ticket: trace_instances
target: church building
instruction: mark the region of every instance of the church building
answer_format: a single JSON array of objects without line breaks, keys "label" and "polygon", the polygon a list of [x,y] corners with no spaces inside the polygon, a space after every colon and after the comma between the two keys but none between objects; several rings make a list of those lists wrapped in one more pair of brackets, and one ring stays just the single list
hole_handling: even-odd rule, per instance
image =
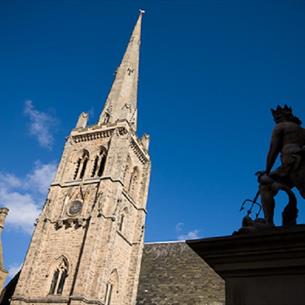
[{"label": "church building", "polygon": [[39,305],[46,304],[63,305],[67,304],[76,305],[94,304],[99,305],[157,305],[165,304],[220,305],[224,304],[224,283],[184,242],[144,244],[144,233],[151,164],[149,153],[149,136],[145,134],[141,137],[137,137],[137,99],[142,16],[144,12],[141,10],[121,63],[118,68],[104,107],[96,124],[88,126],[88,113],[81,113],[75,127],[67,138],[55,178],[51,185],[42,211],[37,221],[31,242],[22,269],[3,291],[1,304],[22,305]]}]

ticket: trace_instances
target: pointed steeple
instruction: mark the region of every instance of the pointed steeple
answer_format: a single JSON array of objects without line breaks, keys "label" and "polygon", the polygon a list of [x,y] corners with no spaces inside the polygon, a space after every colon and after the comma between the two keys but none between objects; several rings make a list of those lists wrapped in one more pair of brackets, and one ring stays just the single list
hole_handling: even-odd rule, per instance
[{"label": "pointed steeple", "polygon": [[121,63],[116,72],[116,75],[111,89],[109,93],[103,110],[100,116],[98,124],[102,125],[103,124],[114,123],[118,120],[126,120],[136,131],[137,125],[137,101],[138,81],[139,59],[141,36],[141,28],[142,18],[144,11],[140,9],[140,13]]}]

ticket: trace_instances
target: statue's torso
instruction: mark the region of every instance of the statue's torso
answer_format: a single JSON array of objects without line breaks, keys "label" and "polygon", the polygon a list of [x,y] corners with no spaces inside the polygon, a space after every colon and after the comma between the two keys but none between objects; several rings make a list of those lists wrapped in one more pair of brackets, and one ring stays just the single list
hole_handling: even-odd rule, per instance
[{"label": "statue's torso", "polygon": [[281,143],[282,141],[281,150],[282,153],[286,153],[290,151],[302,149],[305,145],[305,129],[303,128],[299,125],[295,123],[291,122],[282,122],[277,124],[274,130],[274,134],[275,134],[281,137]]}]

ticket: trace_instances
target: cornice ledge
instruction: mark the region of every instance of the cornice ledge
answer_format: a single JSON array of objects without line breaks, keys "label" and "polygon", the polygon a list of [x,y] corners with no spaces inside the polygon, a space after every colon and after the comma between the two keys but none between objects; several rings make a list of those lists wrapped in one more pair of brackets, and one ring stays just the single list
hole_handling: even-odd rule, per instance
[{"label": "cornice ledge", "polygon": [[102,302],[98,299],[88,299],[83,296],[77,295],[73,295],[70,297],[70,301],[71,300],[81,301],[87,304],[91,304],[104,305],[104,302]]},{"label": "cornice ledge", "polygon": [[80,129],[75,129],[71,132],[70,136],[75,143],[83,142],[85,141],[89,141],[101,138],[111,137],[113,133],[116,128],[118,130],[120,135],[124,135],[131,131],[129,125],[125,122],[116,122],[116,123],[101,127],[100,125],[94,125],[94,126],[79,130]]},{"label": "cornice ledge", "polygon": [[69,301],[69,297],[57,296],[53,295],[49,295],[45,297],[39,297],[33,298],[29,297],[17,296],[19,295],[12,297],[11,301],[21,301],[27,303],[47,303],[45,304],[52,303],[66,303]]},{"label": "cornice ledge", "polygon": [[71,136],[74,142],[77,143],[81,142],[94,140],[97,139],[111,137],[112,134],[115,128],[110,128],[112,129],[100,130],[90,130],[83,133],[71,134]]},{"label": "cornice ledge", "polygon": [[52,188],[54,186],[58,186],[62,188],[65,187],[69,187],[73,186],[84,185],[89,184],[96,183],[96,184],[103,180],[111,180],[112,182],[116,182],[121,184],[123,187],[123,184],[121,180],[119,179],[115,179],[110,176],[101,176],[103,177],[95,178],[89,178],[82,180],[76,180],[68,181],[61,183],[57,181],[56,181],[51,184]]},{"label": "cornice ledge", "polygon": [[90,184],[95,183],[99,183],[101,179],[102,178],[87,178],[89,179],[78,180],[74,180],[68,181],[61,183],[57,181],[55,181],[51,184],[52,188],[53,186],[66,187],[77,186],[81,184],[82,185]]},{"label": "cornice ledge", "polygon": [[75,300],[85,302],[83,303],[89,304],[104,305],[104,303],[97,299],[88,299],[83,296],[71,295],[73,296],[67,297],[51,295],[53,296],[49,295],[46,297],[29,298],[25,297],[19,296],[12,297],[12,301],[21,301],[27,303],[47,303],[45,304],[52,303],[68,303],[70,299],[71,300]]},{"label": "cornice ledge", "polygon": [[150,161],[149,155],[148,154],[143,148],[140,144],[136,136],[131,136],[130,139],[130,145],[132,149],[136,155],[143,164]]}]

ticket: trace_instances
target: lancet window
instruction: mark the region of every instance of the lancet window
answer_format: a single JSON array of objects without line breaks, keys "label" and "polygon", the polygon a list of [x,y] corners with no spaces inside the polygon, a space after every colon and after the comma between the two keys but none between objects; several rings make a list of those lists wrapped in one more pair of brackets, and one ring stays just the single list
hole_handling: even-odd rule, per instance
[{"label": "lancet window", "polygon": [[91,177],[97,177],[95,176],[101,177],[103,174],[105,167],[107,155],[107,152],[105,148],[103,147],[102,147],[99,152],[99,153],[94,159],[93,167],[91,175]]},{"label": "lancet window", "polygon": [[109,282],[106,285],[105,303],[105,305],[110,305],[111,303],[112,292],[113,288],[113,284]]},{"label": "lancet window", "polygon": [[123,182],[126,190],[128,190],[130,179],[130,171],[132,167],[131,166],[131,159],[129,155],[128,155],[126,163],[126,165],[123,176]]},{"label": "lancet window", "polygon": [[116,295],[115,292],[118,292],[118,275],[117,270],[114,270],[111,274],[109,280],[106,285],[106,289],[105,296],[104,304],[107,305],[115,304],[116,302],[115,297],[116,299]]},{"label": "lancet window", "polygon": [[76,166],[74,176],[73,178],[74,180],[79,179],[83,179],[84,175],[85,175],[86,169],[88,162],[89,158],[89,154],[87,150],[84,150],[81,156],[82,157],[79,157],[76,163]]},{"label": "lancet window", "polygon": [[66,279],[68,275],[68,262],[66,258],[64,257],[62,257],[54,270],[51,284],[49,294],[52,294],[61,295],[63,291]]},{"label": "lancet window", "polygon": [[134,167],[133,171],[131,175],[129,185],[128,190],[130,193],[130,194],[134,195],[138,181],[139,177],[139,172],[138,167]]},{"label": "lancet window", "polygon": [[124,232],[125,226],[127,222],[128,213],[128,209],[126,208],[125,207],[121,214],[119,220],[119,230],[120,232]]},{"label": "lancet window", "polygon": [[123,230],[123,226],[125,217],[125,214],[121,214],[120,218],[119,227],[119,231],[122,231]]}]

